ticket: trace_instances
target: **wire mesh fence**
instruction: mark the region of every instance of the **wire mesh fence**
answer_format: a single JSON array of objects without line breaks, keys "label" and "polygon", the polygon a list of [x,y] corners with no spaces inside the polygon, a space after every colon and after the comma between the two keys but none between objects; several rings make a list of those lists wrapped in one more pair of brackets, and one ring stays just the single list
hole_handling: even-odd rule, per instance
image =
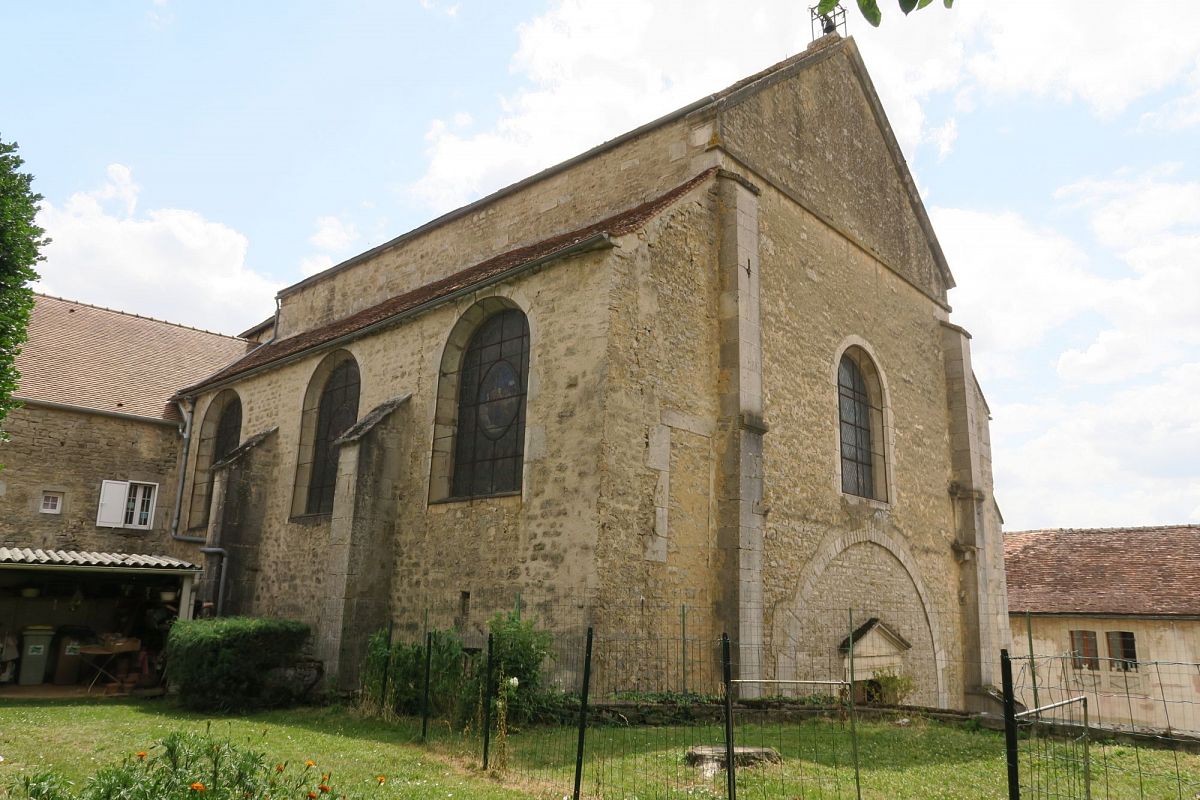
[{"label": "wire mesh fence", "polygon": [[1093,652],[1079,651],[1058,655],[1024,655],[1011,658],[1013,711],[1018,743],[1008,757],[1017,761],[1017,783],[1022,798],[1191,798],[1200,797],[1200,772],[1193,754],[1200,752],[1200,740],[1192,731],[1173,728],[1170,719],[1188,720],[1196,697],[1170,690],[1200,670],[1197,663],[1135,661],[1125,658],[1103,658]]},{"label": "wire mesh fence", "polygon": [[[984,684],[1000,682],[1000,649],[993,660],[958,640],[962,618],[950,612],[933,620],[926,609],[879,602],[858,608],[829,607],[744,630],[740,640],[723,637],[710,609],[637,603],[606,617],[625,626],[589,625],[579,605],[525,608],[518,600],[482,626],[395,628],[375,634],[363,673],[361,703],[366,711],[391,717],[399,734],[473,768],[503,773],[507,782],[533,796],[559,798],[879,798],[938,796],[1002,796],[1044,798],[1200,797],[1200,756],[1187,752],[1194,740],[1142,708],[1161,673],[1161,719],[1188,720],[1195,694],[1172,701],[1169,686],[1200,674],[1200,664],[1138,662],[1138,670],[1114,668],[1103,658],[1092,682],[1069,656],[1012,657],[1011,711],[1017,768],[1006,780],[1006,746],[998,732],[968,733],[991,720],[1001,727],[1004,697]],[[925,794],[912,775],[936,782]],[[1131,690],[1139,676],[1145,681],[1140,694]]]}]

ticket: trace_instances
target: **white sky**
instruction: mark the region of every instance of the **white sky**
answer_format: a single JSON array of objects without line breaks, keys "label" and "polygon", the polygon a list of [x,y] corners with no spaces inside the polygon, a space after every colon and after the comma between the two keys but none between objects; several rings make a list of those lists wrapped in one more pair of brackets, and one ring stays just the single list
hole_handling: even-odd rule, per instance
[{"label": "white sky", "polygon": [[[811,38],[806,4],[770,0],[740,5],[714,0],[518,0],[509,3],[364,0],[337,8],[319,2],[255,3],[148,0],[139,3],[21,4],[6,8],[5,74],[23,76],[0,86],[0,138],[17,141],[45,201],[40,219],[52,238],[39,289],[53,294],[235,333],[270,315],[276,289],[800,51]],[[1200,168],[1200,4],[1184,0],[1156,3],[959,0],[950,12],[935,4],[907,19],[884,0],[884,25],[873,31],[852,8],[847,17],[923,194],[959,286],[951,295],[956,320],[973,332],[976,369],[992,407],[997,495],[1009,529],[1200,522]]]}]

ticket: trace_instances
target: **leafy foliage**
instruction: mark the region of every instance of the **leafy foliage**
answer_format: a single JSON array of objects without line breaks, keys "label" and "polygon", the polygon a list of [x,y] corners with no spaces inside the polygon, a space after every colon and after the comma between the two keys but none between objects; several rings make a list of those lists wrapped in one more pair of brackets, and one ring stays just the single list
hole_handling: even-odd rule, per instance
[{"label": "leafy foliage", "polygon": [[[878,27],[882,19],[882,13],[876,0],[857,0],[858,7],[863,17],[873,26]],[[900,10],[906,15],[915,10],[921,9],[931,4],[933,0],[898,0]],[[817,13],[823,15],[830,13],[838,4],[839,0],[820,0],[817,7]],[[943,0],[945,8],[951,8],[954,0]]]},{"label": "leafy foliage", "polygon": [[228,710],[287,705],[300,699],[285,687],[270,681],[271,669],[289,666],[297,661],[310,632],[309,626],[295,621],[269,618],[225,617],[176,622],[172,627],[167,641],[168,677],[178,687],[181,703],[190,708],[204,710]]},{"label": "leafy foliage", "polygon": [[[496,698],[501,692],[500,684],[516,678],[516,687],[506,686],[507,708],[507,720],[518,723],[530,721],[538,717],[547,701],[542,672],[543,665],[550,655],[552,637],[549,632],[537,629],[532,619],[523,619],[517,612],[495,614],[489,622],[493,643],[493,662],[491,696]],[[486,682],[487,660],[478,658],[467,695],[475,698]]]},{"label": "leafy foliage", "polygon": [[32,176],[19,170],[24,163],[17,153],[17,144],[0,141],[0,424],[13,406],[11,395],[16,390],[19,376],[14,366],[15,357],[26,338],[26,330],[33,303],[33,295],[29,284],[38,277],[34,269],[35,264],[43,258],[39,250],[48,243],[43,229],[34,223],[41,196],[32,191]]},{"label": "leafy foliage", "polygon": [[[542,669],[550,654],[552,638],[549,632],[538,629],[533,621],[513,612],[496,614],[489,622],[493,643],[492,684],[487,692],[487,660],[485,655],[469,656],[457,634],[451,631],[435,631],[432,635],[430,705],[430,716],[448,718],[461,725],[479,724],[482,720],[483,699],[488,696],[503,703],[505,722],[524,723],[536,720],[558,720],[567,703],[562,693],[545,686]],[[425,643],[387,645],[387,632],[379,631],[371,637],[364,669],[360,706],[369,713],[419,714],[421,710],[425,662]]]},{"label": "leafy foliage", "polygon": [[174,732],[162,739],[149,749],[127,757],[119,764],[102,767],[89,778],[77,793],[69,781],[57,773],[50,771],[24,776],[11,786],[10,793],[13,798],[32,800],[192,800],[200,797],[215,800],[297,800],[325,796],[348,797],[340,789],[335,795],[332,775],[316,768],[315,762],[308,761],[300,768],[268,760],[264,753],[204,734]]},{"label": "leafy foliage", "polygon": [[[386,631],[379,631],[370,637],[362,679],[361,707],[370,712],[383,713],[420,714],[422,705],[426,655],[424,643],[395,643],[389,649]],[[440,630],[431,632],[430,685],[430,714],[436,717],[447,716],[457,712],[461,704],[464,684],[464,652],[461,640],[454,631]]]}]

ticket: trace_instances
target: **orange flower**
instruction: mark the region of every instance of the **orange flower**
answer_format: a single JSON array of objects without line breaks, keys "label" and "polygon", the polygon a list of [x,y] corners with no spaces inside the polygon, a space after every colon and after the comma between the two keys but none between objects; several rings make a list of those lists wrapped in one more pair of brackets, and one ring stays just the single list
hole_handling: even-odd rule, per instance
[{"label": "orange flower", "polygon": [[324,783],[328,781],[330,777],[330,773],[324,773],[321,778],[321,782]]},{"label": "orange flower", "polygon": [[281,773],[284,771],[285,767],[284,763],[280,763],[275,765],[275,773]]},{"label": "orange flower", "polygon": [[323,793],[327,793],[331,791],[331,787],[323,783],[318,786],[319,791]]},{"label": "orange flower", "polygon": [[315,761],[309,760],[308,759],[305,763],[306,768],[307,767],[315,767],[316,765]]},{"label": "orange flower", "polygon": [[206,791],[206,786],[201,782],[195,782],[190,785],[190,790],[197,792],[202,792]]},{"label": "orange flower", "polygon": [[138,751],[135,755],[139,760],[143,760],[147,757],[148,753],[145,751]]},{"label": "orange flower", "polygon": [[316,792],[309,791],[307,794],[307,798],[310,800],[317,800],[318,796]]},{"label": "orange flower", "polygon": [[376,779],[379,785],[383,785],[386,781],[385,775],[376,775]]}]

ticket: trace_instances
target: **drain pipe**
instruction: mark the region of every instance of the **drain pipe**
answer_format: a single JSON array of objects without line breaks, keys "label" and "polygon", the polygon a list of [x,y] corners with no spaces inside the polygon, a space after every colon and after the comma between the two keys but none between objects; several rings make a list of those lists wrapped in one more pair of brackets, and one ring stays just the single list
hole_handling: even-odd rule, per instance
[{"label": "drain pipe", "polygon": [[179,534],[183,492],[190,448],[195,403],[195,399],[188,399],[186,406],[183,400],[175,400],[184,418],[184,423],[182,431],[182,451],[178,469],[178,476],[170,534],[172,540],[192,543],[205,543],[206,537],[200,536],[191,536]]},{"label": "drain pipe", "polygon": [[210,547],[206,546],[199,549],[201,553],[220,556],[220,574],[218,592],[215,612],[216,616],[222,616],[226,593],[226,584],[228,553],[224,548],[218,547]]}]

